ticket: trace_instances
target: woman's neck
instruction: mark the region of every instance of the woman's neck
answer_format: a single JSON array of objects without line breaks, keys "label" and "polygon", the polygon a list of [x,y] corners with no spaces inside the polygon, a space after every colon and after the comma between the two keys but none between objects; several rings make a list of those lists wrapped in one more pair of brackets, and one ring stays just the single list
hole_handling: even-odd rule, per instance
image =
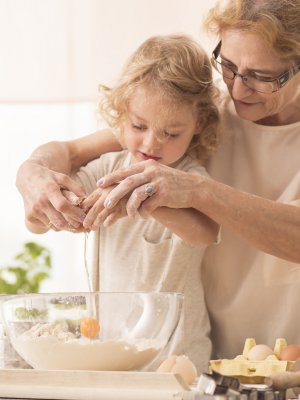
[{"label": "woman's neck", "polygon": [[279,113],[256,121],[254,122],[261,125],[272,126],[281,126],[288,125],[296,123],[300,121],[300,104],[298,105],[294,105],[293,107],[289,107],[284,113]]}]

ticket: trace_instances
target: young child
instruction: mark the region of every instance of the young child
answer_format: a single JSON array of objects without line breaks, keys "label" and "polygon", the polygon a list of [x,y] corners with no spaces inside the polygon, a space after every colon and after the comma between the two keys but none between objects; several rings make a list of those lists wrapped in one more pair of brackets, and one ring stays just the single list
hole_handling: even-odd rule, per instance
[{"label": "young child", "polygon": [[[210,326],[206,309],[201,277],[201,262],[206,246],[217,241],[219,227],[215,222],[194,209],[174,209],[163,207],[156,209],[148,219],[143,219],[139,216],[128,218],[124,203],[118,206],[116,223],[103,223],[99,215],[105,211],[103,204],[111,188],[102,190],[97,187],[97,181],[106,174],[142,160],[151,159],[183,171],[198,174],[207,174],[201,164],[217,146],[217,127],[219,116],[215,102],[217,93],[212,83],[212,73],[209,60],[202,48],[188,36],[181,35],[155,36],[147,40],[135,51],[126,64],[116,85],[111,89],[104,90],[100,106],[101,114],[115,133],[126,150],[113,153],[106,153],[79,170],[75,177],[90,194],[81,206],[89,210],[88,219],[94,218],[91,228],[96,231],[93,253],[93,290],[110,291],[154,291],[179,292],[184,294],[184,304],[180,327],[175,333],[168,349],[168,354],[186,354],[195,364],[199,373],[206,370],[211,353]],[[143,196],[155,195],[155,189],[150,185],[145,185]],[[178,187],[179,192],[185,188]]]},{"label": "young child", "polygon": [[[100,107],[101,113],[126,149],[121,152],[107,153],[80,169],[76,178],[91,195],[84,203],[87,208],[93,206],[95,218],[103,208],[103,202],[107,194],[97,188],[97,181],[107,173],[145,159],[151,159],[175,168],[199,174],[207,174],[200,163],[215,149],[217,142],[217,125],[219,116],[215,101],[216,93],[212,83],[212,74],[209,59],[196,42],[184,35],[155,36],[145,41],[134,53],[126,64],[118,81],[112,89],[104,91]],[[154,211],[150,219],[124,217],[109,226],[100,226],[96,236],[94,288],[103,291],[155,291],[182,292],[184,296],[183,338],[177,331],[168,353],[186,354],[195,364],[199,372],[206,370],[211,352],[209,319],[206,310],[201,278],[201,260],[207,244],[216,242],[219,228],[214,222],[194,210],[171,209],[163,207]],[[150,196],[152,187],[148,185],[145,190]],[[125,206],[121,213],[126,214]]]}]

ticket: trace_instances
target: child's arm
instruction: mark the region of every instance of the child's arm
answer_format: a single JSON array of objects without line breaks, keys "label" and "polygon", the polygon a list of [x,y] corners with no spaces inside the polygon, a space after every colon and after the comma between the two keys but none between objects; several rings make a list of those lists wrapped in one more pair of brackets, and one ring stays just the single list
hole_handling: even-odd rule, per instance
[{"label": "child's arm", "polygon": [[209,245],[217,242],[220,227],[216,222],[200,212],[192,208],[186,209],[174,209],[166,207],[160,207],[152,212],[151,216],[180,237],[187,243],[194,246],[203,245]]}]

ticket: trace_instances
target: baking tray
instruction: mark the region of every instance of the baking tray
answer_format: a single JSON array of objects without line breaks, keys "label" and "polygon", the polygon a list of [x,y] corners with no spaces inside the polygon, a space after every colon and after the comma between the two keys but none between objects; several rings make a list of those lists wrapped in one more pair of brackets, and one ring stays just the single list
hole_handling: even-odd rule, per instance
[{"label": "baking tray", "polygon": [[195,394],[183,380],[180,375],[169,373],[145,372],[128,372],[55,370],[15,369],[0,369],[0,398],[25,399],[80,400],[173,400],[195,400]]}]

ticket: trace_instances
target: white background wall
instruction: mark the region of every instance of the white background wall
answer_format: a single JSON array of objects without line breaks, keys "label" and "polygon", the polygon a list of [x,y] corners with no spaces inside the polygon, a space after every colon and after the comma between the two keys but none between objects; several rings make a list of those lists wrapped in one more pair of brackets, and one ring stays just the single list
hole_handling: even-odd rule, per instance
[{"label": "white background wall", "polygon": [[87,286],[84,276],[83,255],[83,235],[50,232],[44,235],[33,235],[25,229],[22,199],[15,187],[15,178],[17,169],[21,162],[29,156],[32,150],[40,144],[52,140],[64,140],[89,133],[99,128],[96,115],[97,87],[99,83],[109,84],[113,82],[125,60],[143,40],[152,35],[183,32],[192,35],[210,52],[214,44],[201,29],[202,20],[209,8],[215,4],[214,0],[13,0],[0,0],[0,172],[1,186],[0,207],[1,211],[0,226],[0,266],[7,264],[20,249],[25,241],[33,240],[49,247],[52,252],[54,267],[51,280],[43,287],[43,291],[72,290],[85,290]]}]

